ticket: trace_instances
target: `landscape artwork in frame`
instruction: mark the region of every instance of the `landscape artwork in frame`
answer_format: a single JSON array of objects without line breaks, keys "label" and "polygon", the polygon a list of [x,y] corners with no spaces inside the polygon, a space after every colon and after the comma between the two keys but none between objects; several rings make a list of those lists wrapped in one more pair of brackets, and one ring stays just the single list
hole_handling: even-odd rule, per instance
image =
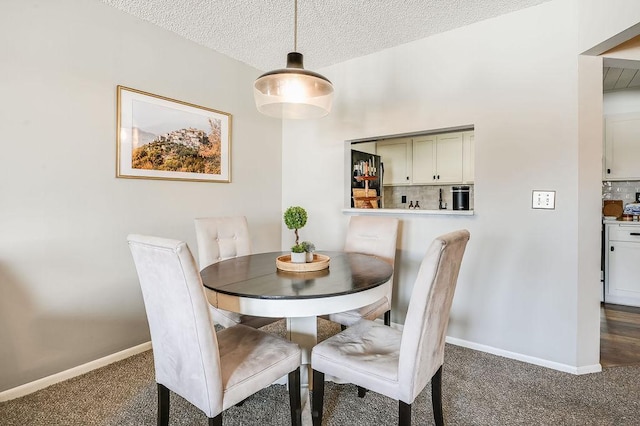
[{"label": "landscape artwork in frame", "polygon": [[231,114],[156,95],[125,87],[117,86],[117,177],[220,182],[230,182],[230,136]]}]

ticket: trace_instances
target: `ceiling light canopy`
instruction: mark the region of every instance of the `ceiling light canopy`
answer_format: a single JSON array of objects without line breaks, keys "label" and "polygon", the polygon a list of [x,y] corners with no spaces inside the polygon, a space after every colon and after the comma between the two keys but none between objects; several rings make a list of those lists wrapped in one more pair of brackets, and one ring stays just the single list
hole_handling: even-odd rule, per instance
[{"label": "ceiling light canopy", "polygon": [[288,119],[300,119],[319,118],[328,114],[331,109],[333,94],[333,85],[328,79],[317,73],[303,69],[303,55],[297,52],[297,11],[297,0],[295,0],[294,51],[288,54],[286,68],[268,72],[260,76],[254,83],[254,97],[258,111],[269,116]]}]

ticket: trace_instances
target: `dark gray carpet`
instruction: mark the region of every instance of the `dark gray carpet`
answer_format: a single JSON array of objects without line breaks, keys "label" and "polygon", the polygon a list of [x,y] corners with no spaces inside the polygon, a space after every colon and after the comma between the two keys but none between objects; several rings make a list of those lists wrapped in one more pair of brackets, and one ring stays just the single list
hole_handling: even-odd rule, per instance
[{"label": "dark gray carpet", "polygon": [[[446,424],[454,425],[640,425],[640,366],[610,368],[599,374],[576,376],[447,344],[443,377],[443,402]],[[15,400],[0,404],[0,425],[154,425],[156,420],[156,387],[154,379],[152,355],[149,351]],[[371,392],[363,399],[358,399],[355,386],[326,382],[324,425],[393,425],[397,423],[397,402]],[[230,408],[224,415],[224,425],[229,426],[266,425],[289,425],[288,395],[285,386],[274,385],[249,398],[243,406]],[[171,394],[171,425],[206,425],[206,419],[202,413],[178,396]],[[413,404],[413,425],[433,425],[429,385]],[[319,319],[321,339],[337,331],[336,325]],[[283,321],[265,328],[278,333],[284,333]]]}]

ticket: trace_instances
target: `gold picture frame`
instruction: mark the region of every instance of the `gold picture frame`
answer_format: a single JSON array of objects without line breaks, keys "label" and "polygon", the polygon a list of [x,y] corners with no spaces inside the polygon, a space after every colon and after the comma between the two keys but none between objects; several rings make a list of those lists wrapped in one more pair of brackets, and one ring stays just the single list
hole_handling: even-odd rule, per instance
[{"label": "gold picture frame", "polygon": [[117,85],[117,146],[116,177],[121,178],[198,181],[207,182],[231,182],[231,114],[217,110]]}]

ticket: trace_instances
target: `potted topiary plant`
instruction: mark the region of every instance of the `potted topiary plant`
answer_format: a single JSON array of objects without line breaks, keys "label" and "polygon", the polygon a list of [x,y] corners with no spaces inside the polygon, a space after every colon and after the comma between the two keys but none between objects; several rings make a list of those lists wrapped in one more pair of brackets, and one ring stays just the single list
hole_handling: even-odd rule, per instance
[{"label": "potted topiary plant", "polygon": [[307,214],[304,208],[297,206],[293,206],[286,209],[284,213],[284,221],[286,226],[290,229],[295,230],[295,245],[291,247],[291,261],[294,263],[306,263],[306,258],[305,249],[299,242],[299,237],[298,230],[305,226],[307,219]]}]

